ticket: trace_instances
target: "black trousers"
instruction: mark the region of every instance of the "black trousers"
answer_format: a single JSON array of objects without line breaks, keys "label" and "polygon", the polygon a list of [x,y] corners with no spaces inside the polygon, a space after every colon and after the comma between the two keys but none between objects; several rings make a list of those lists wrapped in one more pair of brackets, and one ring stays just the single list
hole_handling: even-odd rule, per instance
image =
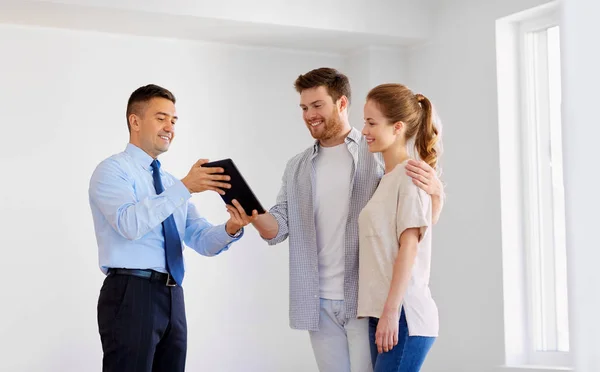
[{"label": "black trousers", "polygon": [[160,282],[129,275],[107,275],[100,291],[98,303],[98,323],[103,352],[103,372],[184,372],[187,346],[187,328],[183,290],[180,286],[170,287]]}]

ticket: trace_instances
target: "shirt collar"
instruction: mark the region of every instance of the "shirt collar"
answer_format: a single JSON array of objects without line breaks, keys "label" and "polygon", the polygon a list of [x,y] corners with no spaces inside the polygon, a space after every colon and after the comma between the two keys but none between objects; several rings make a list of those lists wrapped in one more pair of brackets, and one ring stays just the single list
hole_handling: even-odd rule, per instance
[{"label": "shirt collar", "polygon": [[[345,141],[346,145],[347,145],[352,142],[356,143],[358,144],[362,136],[362,135],[359,130],[353,127],[352,126],[351,130],[345,139]],[[318,153],[319,145],[319,141],[317,140],[316,139],[313,145],[313,155]]]},{"label": "shirt collar", "polygon": [[145,169],[151,171],[151,164],[154,159],[148,154],[140,148],[135,145],[128,143],[126,147],[125,152],[131,156],[134,160],[137,163]]}]

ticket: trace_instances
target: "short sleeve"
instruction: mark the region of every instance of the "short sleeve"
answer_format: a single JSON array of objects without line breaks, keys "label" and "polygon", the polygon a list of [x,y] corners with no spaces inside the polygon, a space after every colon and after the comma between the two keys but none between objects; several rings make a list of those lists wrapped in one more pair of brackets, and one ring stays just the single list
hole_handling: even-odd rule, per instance
[{"label": "short sleeve", "polygon": [[423,238],[431,224],[431,197],[425,192],[412,183],[401,182],[398,189],[397,211],[396,216],[396,235],[398,239],[404,231],[410,228],[420,228],[419,242]]}]

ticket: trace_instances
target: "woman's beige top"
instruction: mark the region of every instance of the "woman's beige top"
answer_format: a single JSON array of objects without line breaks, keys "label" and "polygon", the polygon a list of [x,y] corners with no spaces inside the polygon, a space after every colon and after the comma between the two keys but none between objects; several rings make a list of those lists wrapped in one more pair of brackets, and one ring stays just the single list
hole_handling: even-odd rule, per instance
[{"label": "woman's beige top", "polygon": [[411,178],[405,172],[405,162],[398,165],[390,172],[384,175],[375,193],[361,212],[359,218],[359,278],[358,317],[380,317],[386,301],[391,283],[394,265],[399,249],[399,238],[404,230],[411,228],[419,228],[421,233],[416,257],[407,290],[403,297],[402,307],[404,308],[410,336],[426,336],[437,337],[439,327],[438,310],[430,292],[429,285],[431,254],[431,197],[413,183]]}]

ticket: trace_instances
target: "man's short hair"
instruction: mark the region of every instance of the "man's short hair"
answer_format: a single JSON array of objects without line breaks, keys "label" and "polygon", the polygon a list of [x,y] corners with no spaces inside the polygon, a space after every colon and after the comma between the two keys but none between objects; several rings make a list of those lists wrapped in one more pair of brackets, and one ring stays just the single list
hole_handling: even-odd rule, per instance
[{"label": "man's short hair", "polygon": [[297,78],[294,85],[297,92],[300,93],[306,89],[316,88],[320,86],[326,87],[328,93],[336,103],[342,96],[346,96],[349,103],[351,99],[351,89],[348,77],[335,69],[323,67],[323,68],[314,69],[302,75]]},{"label": "man's short hair", "polygon": [[176,102],[175,96],[168,90],[157,85],[149,84],[150,85],[143,86],[135,90],[130,96],[127,106],[126,116],[128,129],[130,130],[129,116],[132,114],[136,114],[140,115],[144,108],[144,105],[154,98],[163,98],[169,100],[175,104]]}]

